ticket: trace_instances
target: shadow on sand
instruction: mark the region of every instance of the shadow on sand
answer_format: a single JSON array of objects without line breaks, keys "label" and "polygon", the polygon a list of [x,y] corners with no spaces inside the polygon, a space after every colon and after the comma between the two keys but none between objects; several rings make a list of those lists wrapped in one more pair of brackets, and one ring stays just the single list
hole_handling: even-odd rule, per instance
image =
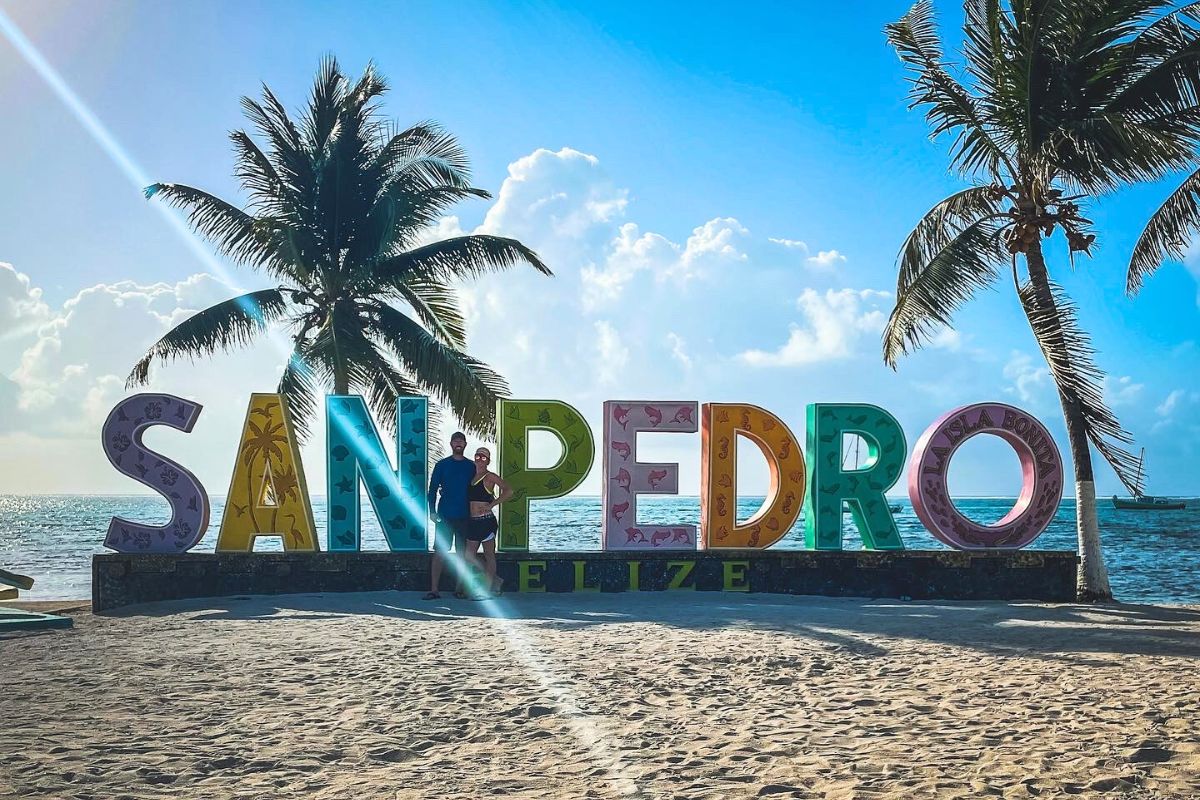
[{"label": "shadow on sand", "polygon": [[844,647],[861,658],[886,654],[887,640],[906,640],[969,648],[990,654],[1045,659],[1086,666],[1111,664],[1125,654],[1200,658],[1200,609],[1180,606],[1122,605],[1046,605],[1021,603],[925,601],[696,592],[516,594],[481,602],[448,598],[424,602],[416,592],[379,592],[371,593],[284,595],[187,600],[134,606],[105,614],[111,618],[177,615],[192,622],[260,622],[334,620],[365,615],[424,624],[479,618],[526,626],[532,634],[539,630],[567,631],[601,625],[652,623],[696,631],[737,628],[773,631]]}]

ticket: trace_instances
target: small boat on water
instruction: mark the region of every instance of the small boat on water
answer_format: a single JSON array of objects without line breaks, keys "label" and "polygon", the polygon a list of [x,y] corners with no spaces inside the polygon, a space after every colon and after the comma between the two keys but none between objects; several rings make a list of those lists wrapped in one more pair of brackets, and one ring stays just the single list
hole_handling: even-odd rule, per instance
[{"label": "small boat on water", "polygon": [[[860,453],[861,437],[855,437],[853,452],[848,447],[843,455],[842,467],[845,468],[849,462],[853,462],[853,469],[859,469],[861,466]],[[889,503],[888,508],[890,513],[895,514],[902,512],[904,507],[902,503]],[[850,509],[847,503],[843,502],[843,513],[850,513]]]},{"label": "small boat on water", "polygon": [[1111,500],[1115,508],[1125,510],[1180,510],[1185,509],[1187,505],[1186,501],[1147,495],[1138,495],[1132,498],[1120,498],[1114,495]]},{"label": "small boat on water", "polygon": [[[1187,505],[1186,501],[1138,493],[1130,498],[1120,498],[1114,495],[1112,501],[1114,508],[1121,510],[1184,510]],[[1140,485],[1145,452],[1143,447],[1139,457],[1137,479],[1134,486]]]}]

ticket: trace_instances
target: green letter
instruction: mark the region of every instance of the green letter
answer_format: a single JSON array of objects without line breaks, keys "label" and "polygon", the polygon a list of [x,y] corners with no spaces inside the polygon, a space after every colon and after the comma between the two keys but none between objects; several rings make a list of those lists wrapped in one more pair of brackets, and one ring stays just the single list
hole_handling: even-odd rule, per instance
[{"label": "green letter", "polygon": [[[591,468],[594,456],[594,442],[590,428],[580,414],[572,407],[559,401],[547,400],[537,401],[501,399],[498,403],[498,418],[499,473],[515,492],[513,498],[503,506],[499,526],[499,549],[510,551],[528,551],[530,500],[560,497],[569,493],[581,483]],[[563,448],[562,458],[551,468],[530,469],[528,461],[528,434],[529,430],[545,430],[558,438]]]},{"label": "green letter", "polygon": [[[903,546],[884,494],[899,478],[903,471],[907,445],[900,424],[884,409],[868,404],[809,404],[807,408],[807,450],[810,461],[809,486],[805,502],[805,523],[806,545],[809,549],[842,550],[842,534],[843,500],[848,506],[866,549],[902,550]],[[844,469],[842,456],[843,436],[847,432],[864,438],[867,446],[867,462],[857,469]]]}]

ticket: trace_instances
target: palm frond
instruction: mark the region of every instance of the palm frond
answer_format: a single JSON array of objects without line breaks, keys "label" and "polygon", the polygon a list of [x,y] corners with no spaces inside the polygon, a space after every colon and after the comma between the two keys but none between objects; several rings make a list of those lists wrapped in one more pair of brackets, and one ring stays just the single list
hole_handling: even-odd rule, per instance
[{"label": "palm frond", "polygon": [[899,253],[899,282],[902,287],[911,283],[922,269],[964,229],[982,218],[997,215],[1000,210],[992,188],[987,186],[975,186],[953,194],[938,203],[926,213],[906,239]]},{"label": "palm frond", "polygon": [[313,152],[318,153],[324,152],[328,141],[337,125],[342,103],[347,89],[347,82],[335,57],[328,55],[321,60],[301,126],[305,140]]},{"label": "palm frond", "polygon": [[404,368],[426,391],[448,407],[471,430],[482,435],[494,435],[496,400],[508,394],[508,387],[503,378],[484,363],[465,353],[442,343],[405,314],[385,304],[374,304],[370,310],[373,320],[368,331],[390,349]]},{"label": "palm frond", "polygon": [[376,156],[376,167],[393,176],[409,175],[420,188],[442,185],[464,188],[470,187],[470,164],[466,153],[455,137],[433,122],[426,121],[392,134]]},{"label": "palm frond", "polygon": [[486,235],[467,235],[443,240],[415,248],[383,260],[375,267],[374,274],[380,279],[394,285],[412,278],[428,280],[452,278],[478,277],[509,268],[521,262],[527,263],[546,276],[553,274],[534,251],[515,239]]},{"label": "palm frond", "polygon": [[919,0],[900,20],[885,27],[887,37],[909,71],[910,89],[910,108],[926,106],[926,117],[932,128],[931,137],[935,138],[944,133],[952,133],[955,138],[951,147],[951,161],[961,170],[968,173],[983,169],[993,175],[1008,161],[1005,151],[995,139],[982,114],[977,100],[947,72],[942,63],[942,50],[934,18],[931,0]]},{"label": "palm frond", "polygon": [[1049,283],[1049,297],[1042,296],[1032,282],[1026,281],[1018,290],[1019,297],[1039,346],[1046,360],[1063,401],[1065,413],[1072,407],[1077,408],[1083,421],[1087,437],[1114,470],[1121,481],[1136,495],[1142,492],[1137,468],[1138,459],[1119,445],[1132,443],[1132,438],[1121,426],[1115,415],[1105,405],[1102,392],[1103,371],[1094,363],[1094,351],[1089,338],[1079,326],[1075,306],[1056,284]]},{"label": "palm frond", "polygon": [[[883,350],[884,361],[895,370],[899,357],[917,348],[940,327],[950,325],[953,313],[979,290],[990,286],[997,277],[1006,255],[1000,238],[1001,223],[991,215],[978,216],[978,212],[988,210],[977,198],[958,193],[930,211],[910,236],[912,247],[906,247],[901,256],[903,266],[898,280],[895,306],[884,329]],[[975,212],[975,220],[965,214],[968,210]]]},{"label": "palm frond", "polygon": [[265,257],[262,239],[257,235],[255,218],[229,203],[201,190],[181,184],[155,183],[144,190],[147,200],[160,195],[170,206],[186,211],[188,223],[199,233],[215,245],[224,254],[236,261],[248,261],[261,264]]},{"label": "palm frond", "polygon": [[1139,238],[1132,253],[1127,273],[1126,290],[1129,295],[1134,295],[1139,291],[1146,277],[1152,274],[1168,257],[1183,260],[1193,237],[1200,232],[1200,169],[1187,177],[1183,182],[1151,216]]},{"label": "palm frond", "polygon": [[268,157],[245,131],[238,130],[230,133],[230,138],[234,145],[236,160],[235,175],[250,194],[252,204],[266,206],[269,212],[277,211],[280,204],[280,197],[286,190],[278,173]]},{"label": "palm frond", "polygon": [[427,281],[416,279],[410,279],[394,286],[395,294],[412,308],[423,326],[442,342],[448,346],[461,350],[465,349],[467,344],[466,322],[463,317],[456,290],[439,281]]},{"label": "palm frond", "polygon": [[264,331],[288,309],[288,302],[279,289],[267,289],[245,294],[222,302],[198,312],[180,323],[162,337],[132,369],[127,379],[127,386],[144,385],[149,379],[149,370],[153,360],[170,361],[185,356],[195,357],[249,344],[256,335]]},{"label": "palm frond", "polygon": [[279,382],[277,391],[286,398],[296,433],[301,445],[307,441],[311,433],[311,425],[318,412],[316,399],[321,393],[321,381],[308,361],[308,355],[303,341],[297,341]]}]

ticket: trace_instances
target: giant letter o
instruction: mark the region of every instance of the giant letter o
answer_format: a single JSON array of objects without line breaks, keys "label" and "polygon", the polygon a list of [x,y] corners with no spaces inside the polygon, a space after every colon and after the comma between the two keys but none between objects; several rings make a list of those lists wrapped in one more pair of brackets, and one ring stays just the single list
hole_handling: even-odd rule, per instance
[{"label": "giant letter o", "polygon": [[[1035,540],[1045,529],[1056,514],[1063,493],[1063,467],[1060,454],[1049,432],[1036,418],[1017,408],[999,403],[980,403],[959,408],[945,414],[926,430],[916,444],[909,468],[909,494],[916,514],[931,534],[944,543],[958,549],[1021,548]],[[959,512],[949,494],[947,483],[949,463],[954,453],[967,439],[982,433],[995,434],[1010,444],[1017,453],[1022,468],[1022,486],[1019,498],[1010,512],[994,524],[986,525],[975,522]]]}]

